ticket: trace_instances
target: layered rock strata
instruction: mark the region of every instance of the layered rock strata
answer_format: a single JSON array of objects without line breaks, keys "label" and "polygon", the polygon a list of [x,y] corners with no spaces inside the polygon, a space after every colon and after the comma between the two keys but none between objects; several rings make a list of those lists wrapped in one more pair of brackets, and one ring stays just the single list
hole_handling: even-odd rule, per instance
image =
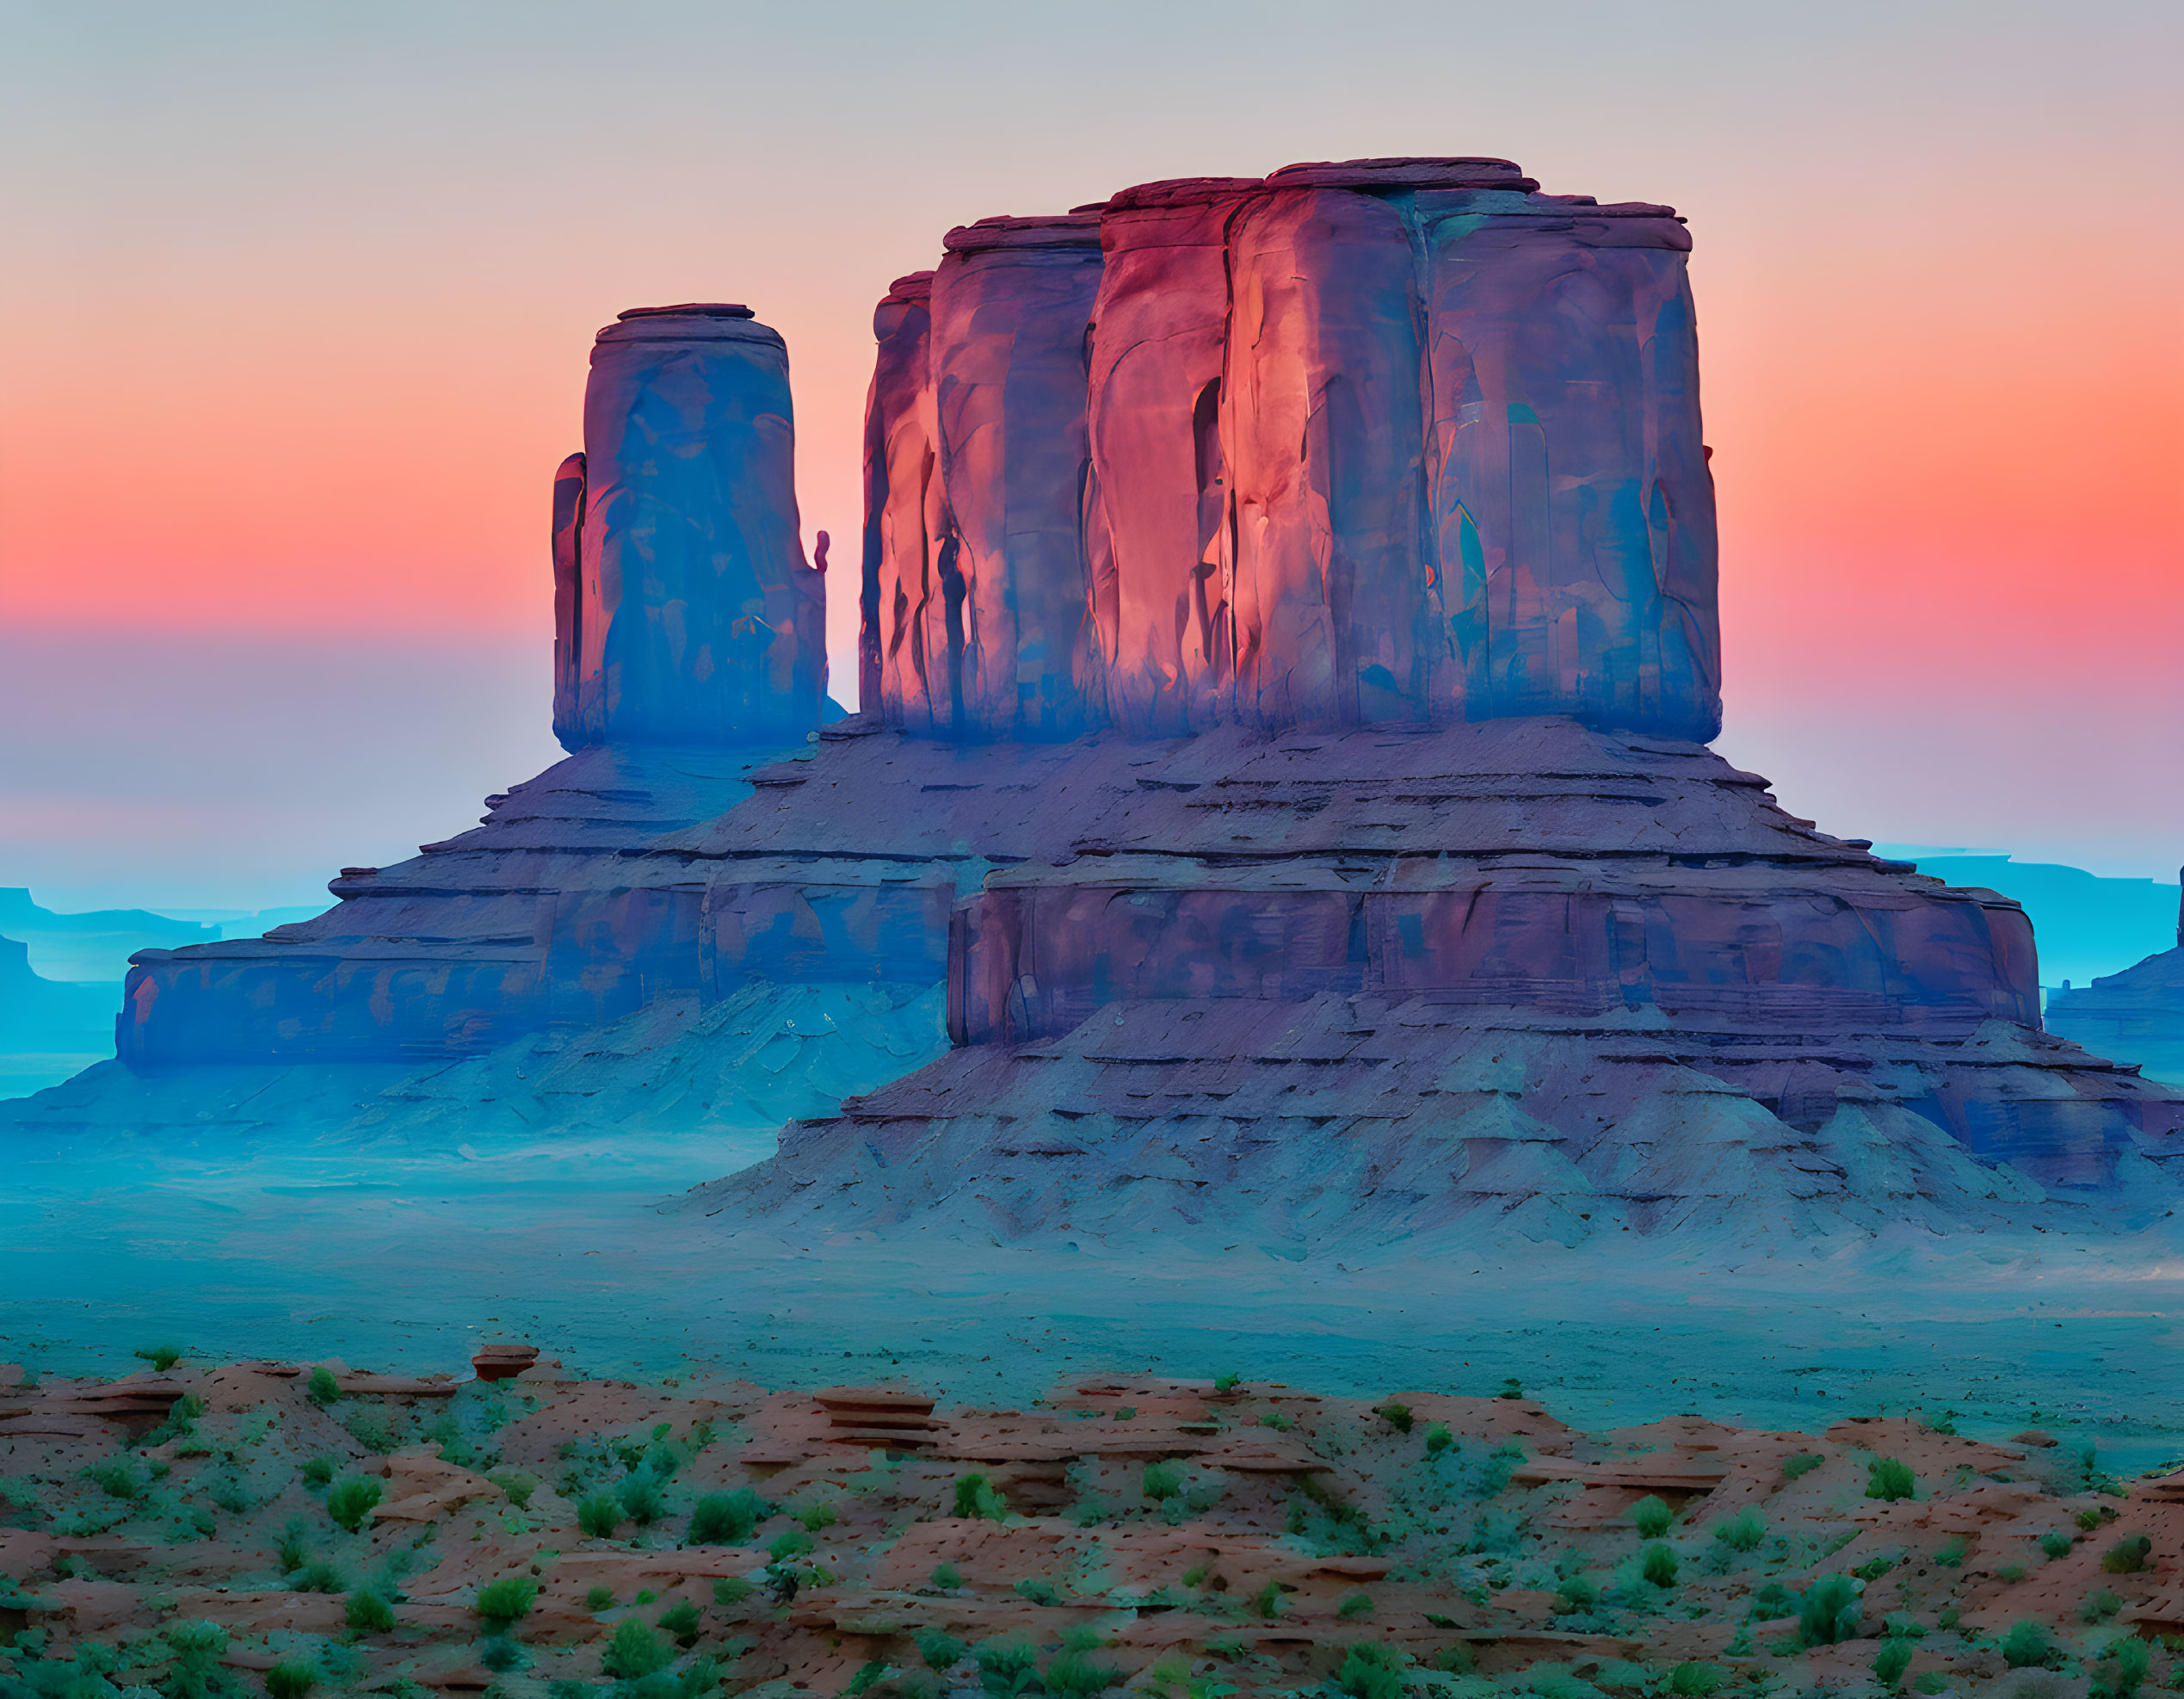
[{"label": "layered rock strata", "polygon": [[551,534],[555,617],[553,725],[571,758],[488,800],[480,829],[421,847],[419,857],[391,868],[347,868],[328,888],[340,902],[325,914],[263,936],[134,955],[116,1037],[118,1055],[135,1067],[196,1062],[415,1059],[476,1054],[538,1029],[591,1027],[662,998],[698,990],[698,889],[627,877],[630,856],[654,838],[717,814],[750,793],[741,775],[816,736],[825,700],[824,574],[805,561],[794,493],[793,413],[783,339],[738,305],[631,309],[597,334],[585,397],[583,451],[565,460],[553,479]]},{"label": "layered rock strata", "polygon": [[334,912],[260,942],[140,956],[122,1027],[130,1060],[458,1054],[683,998],[717,1007],[770,984],[870,985],[897,1003],[945,981],[951,1055],[787,1136],[780,1156],[725,1188],[727,1217],[860,1229],[919,1220],[1009,1233],[1175,1222],[1247,1228],[1273,1241],[1490,1231],[1570,1240],[1601,1232],[2143,1220],[2175,1202],[2177,1096],[2041,1033],[2032,930],[2014,902],[1944,885],[1814,829],[1703,745],[1719,724],[1714,535],[1682,225],[1666,207],[1544,195],[1506,161],[1443,158],[1294,166],[1268,177],[1153,183],[1058,218],[985,219],[950,232],[939,269],[899,279],[879,306],[866,442],[860,715],[817,731],[820,582],[796,545],[784,355],[739,309],[684,307],[625,316],[595,353],[585,444],[556,483],[557,726],[577,753],[418,862],[343,876]]},{"label": "layered rock strata", "polygon": [[212,1062],[425,1059],[478,1054],[530,1030],[594,1026],[663,996],[697,990],[696,914],[703,893],[630,878],[631,854],[653,839],[717,814],[751,792],[743,775],[771,758],[767,752],[601,744],[585,749],[506,794],[489,798],[482,824],[392,868],[347,868],[328,887],[339,901],[324,915],[250,938],[134,955],[116,1037],[120,1059],[136,1067]]},{"label": "layered rock strata", "polygon": [[1783,812],[1757,779],[1699,746],[1599,732],[1565,719],[1525,719],[1427,732],[1263,735],[1237,729],[1156,744],[1093,739],[1066,751],[986,751],[977,765],[908,738],[847,738],[773,775],[781,800],[657,845],[654,858],[717,857],[716,883],[864,846],[837,800],[848,792],[900,819],[931,798],[898,854],[961,858],[1018,794],[1042,798],[1036,824],[953,912],[947,948],[951,1056],[785,1136],[781,1155],[707,1194],[727,1217],[824,1233],[943,1224],[983,1233],[1248,1230],[1274,1244],[1488,1233],[1575,1241],[1603,1232],[1869,1228],[1893,1221],[2130,1225],[2174,1205],[2184,1109],[2175,1095],[2039,1031],[2031,930],[2020,909],[1991,892],[1953,890]]}]

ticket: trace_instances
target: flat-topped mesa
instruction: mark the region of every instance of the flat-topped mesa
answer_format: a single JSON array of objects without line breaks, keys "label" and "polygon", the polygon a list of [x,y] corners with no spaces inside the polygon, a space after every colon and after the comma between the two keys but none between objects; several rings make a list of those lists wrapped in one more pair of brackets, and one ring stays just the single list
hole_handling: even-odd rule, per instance
[{"label": "flat-topped mesa", "polygon": [[[1082,460],[1058,244],[1093,219],[993,220],[956,232],[935,286],[934,324],[956,277],[977,321],[928,356],[947,512],[981,519],[976,550],[985,582],[1016,604],[1019,703],[1052,697],[1067,714],[1018,713],[1014,735],[1055,736],[1082,705],[1134,736],[1172,736],[1227,720],[1277,729],[1569,714],[1595,726],[1707,741],[1720,727],[1713,490],[1701,438],[1687,234],[1669,207],[1545,195],[1507,160],[1432,158],[1293,165],[1265,179],[1187,179],[1123,190],[1095,214],[1105,259],[1087,315]],[[884,535],[868,562],[879,627],[870,646],[895,654],[916,630],[888,592],[925,569],[904,518],[917,495],[891,482],[875,491]],[[962,653],[974,657],[965,730],[1010,736],[1001,682],[1003,624],[966,588]],[[1036,275],[1041,380],[1027,384],[1013,358],[997,368],[1010,403],[963,384],[1020,334],[1009,312],[985,312]],[[955,728],[956,720],[884,685],[870,706],[905,730]],[[1089,644],[1064,665],[1071,598],[1090,609]],[[1082,514],[1078,547],[1064,547],[1069,511]],[[1041,453],[1019,446],[1045,413]]]},{"label": "flat-topped mesa", "polygon": [[566,749],[602,742],[736,746],[798,742],[818,726],[826,683],[824,578],[803,556],[793,479],[793,428],[785,343],[742,306],[691,304],[626,311],[597,335],[584,404],[584,453],[566,461],[557,476],[554,525],[557,626],[554,729]]}]

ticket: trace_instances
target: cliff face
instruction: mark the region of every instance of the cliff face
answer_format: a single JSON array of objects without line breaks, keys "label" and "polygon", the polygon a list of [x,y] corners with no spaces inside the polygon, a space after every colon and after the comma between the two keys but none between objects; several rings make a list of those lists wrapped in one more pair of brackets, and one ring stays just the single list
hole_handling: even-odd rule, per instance
[{"label": "cliff face", "polygon": [[[873,407],[887,442],[923,410],[939,419],[940,530],[906,522],[929,486],[893,455],[867,565],[881,652],[925,657],[922,686],[881,690],[867,704],[893,726],[1037,738],[1102,722],[1136,736],[1170,735],[1225,722],[1284,729],[1566,714],[1595,726],[1706,741],[1720,728],[1713,494],[1700,434],[1687,234],[1668,207],[1542,195],[1507,161],[1441,159],[1291,167],[1264,180],[1188,179],[1126,189],[1094,213],[1050,219],[993,219],[951,233],[931,322],[984,325],[928,333],[910,310],[890,318]],[[916,617],[935,571],[965,572],[959,628]],[[974,683],[960,724],[934,711],[940,657]],[[1061,257],[1095,228],[1104,264]],[[1015,639],[1016,699],[998,683]],[[977,585],[1003,585],[999,611]]]},{"label": "cliff face", "polygon": [[819,729],[824,596],[796,541],[784,350],[737,308],[684,307],[624,315],[595,350],[584,442],[555,483],[556,720],[572,757],[401,868],[349,870],[330,914],[252,942],[139,956],[121,1042],[130,1062],[470,1055],[543,1028],[585,1029],[679,998],[716,1009],[768,985],[860,985],[912,1001],[944,983],[952,1053],[786,1136],[780,1155],[725,1187],[725,1209],[849,1230],[942,1220],[1015,1233],[1172,1216],[1291,1237],[1490,1232],[1572,1239],[1602,1231],[2142,1221],[2175,1203],[2179,1096],[2040,1032],[2033,941],[2021,909],[1819,832],[1704,746],[1719,724],[1715,541],[1682,225],[1666,207],[1544,195],[1507,161],[1438,158],[1294,166],[1268,177],[1157,182],[1066,215],[987,219],[949,232],[939,268],[898,280],[879,306],[866,436],[859,714]]},{"label": "cliff face", "polygon": [[803,557],[793,483],[793,419],[785,343],[739,306],[632,309],[599,333],[586,392],[583,456],[557,476],[554,518],[558,628],[557,726],[568,749],[597,742],[762,745],[793,740],[817,726],[825,689],[824,587]]}]

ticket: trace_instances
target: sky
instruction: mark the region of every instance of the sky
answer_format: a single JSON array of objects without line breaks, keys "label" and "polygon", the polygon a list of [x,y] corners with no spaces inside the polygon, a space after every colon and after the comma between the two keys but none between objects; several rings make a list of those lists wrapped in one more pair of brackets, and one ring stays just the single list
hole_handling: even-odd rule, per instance
[{"label": "sky", "polygon": [[[2170,878],[2184,856],[2184,9],[2172,3],[1489,4],[734,4],[379,3],[361,6],[0,3],[0,885],[30,884],[47,904],[260,906],[310,901],[340,864],[381,864],[468,824],[478,800],[547,763],[551,473],[574,447],[591,334],[628,305],[746,300],[791,349],[803,522],[853,565],[871,306],[892,276],[935,262],[942,231],[984,214],[1058,210],[1157,176],[1262,173],[1295,160],[1425,152],[1512,157],[1552,190],[1672,202],[1691,220],[1706,421],[1721,504],[1728,757],[1774,779],[1786,806],[1846,837],[1993,848],[2117,874]],[[836,695],[853,695],[854,584],[842,574],[830,615]]]}]

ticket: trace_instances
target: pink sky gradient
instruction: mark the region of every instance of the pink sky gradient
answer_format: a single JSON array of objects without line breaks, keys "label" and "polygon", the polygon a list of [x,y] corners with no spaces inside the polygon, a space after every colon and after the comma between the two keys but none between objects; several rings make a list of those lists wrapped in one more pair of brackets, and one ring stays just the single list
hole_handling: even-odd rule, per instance
[{"label": "pink sky gradient", "polygon": [[[1692,220],[1708,426],[1722,507],[1729,754],[1774,776],[1787,804],[1846,835],[1999,845],[2112,871],[2167,875],[2184,856],[2184,344],[2177,81],[2184,14],[2167,7],[1494,5],[1308,6],[857,7],[383,5],[363,10],[94,4],[15,8],[0,108],[11,254],[0,276],[0,621],[65,655],[115,629],[132,640],[537,644],[539,717],[546,689],[548,480],[573,446],[590,333],[624,306],[692,299],[748,300],[790,343],[805,529],[836,537],[830,633],[837,696],[852,694],[859,457],[872,304],[891,276],[935,260],[945,227],[991,213],[1052,211],[1157,176],[1265,171],[1298,158],[1471,151],[1514,157],[1552,190],[1671,201]],[[324,761],[373,730],[291,677],[267,712],[329,719]],[[33,840],[0,832],[0,885],[64,842],[63,828]],[[519,757],[496,720],[475,726],[481,789],[521,775],[484,767]],[[165,697],[159,733],[187,749],[192,702]],[[0,771],[7,792],[57,813],[16,764]]]}]

